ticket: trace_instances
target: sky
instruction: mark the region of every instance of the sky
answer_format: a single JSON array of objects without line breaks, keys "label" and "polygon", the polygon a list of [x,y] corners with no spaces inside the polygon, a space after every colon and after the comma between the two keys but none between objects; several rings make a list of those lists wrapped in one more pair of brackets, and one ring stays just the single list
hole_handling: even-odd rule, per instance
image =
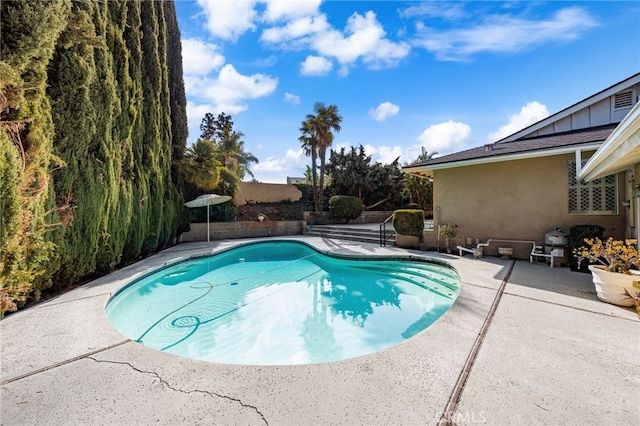
[{"label": "sky", "polygon": [[388,164],[398,158],[401,165],[414,162],[423,149],[441,156],[490,143],[507,136],[631,76],[640,71],[640,3],[632,1],[374,1],[270,0],[175,0],[180,29],[190,145],[200,136],[199,126],[206,113],[231,115],[235,130],[244,133],[245,150],[256,156],[260,163],[250,166],[256,180],[267,183],[286,183],[287,177],[302,177],[311,159],[303,154],[299,139],[301,123],[318,102],[336,105],[342,118],[342,130],[334,136],[333,149],[363,146],[373,161]]}]

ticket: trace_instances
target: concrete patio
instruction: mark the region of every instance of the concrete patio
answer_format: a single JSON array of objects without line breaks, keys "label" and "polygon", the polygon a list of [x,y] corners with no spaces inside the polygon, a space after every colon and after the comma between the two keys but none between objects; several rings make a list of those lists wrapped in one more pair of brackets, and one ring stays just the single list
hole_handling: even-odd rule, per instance
[{"label": "concrete patio", "polygon": [[[450,262],[460,273],[463,288],[454,306],[432,326],[403,343],[374,354],[333,363],[292,366],[244,366],[216,364],[177,357],[136,344],[114,330],[103,313],[107,299],[125,283],[169,261],[235,245],[238,239],[179,245],[0,321],[1,352],[0,425],[186,424],[317,425],[337,424],[364,425],[432,425],[440,423],[504,425],[640,425],[640,322],[634,310],[597,301],[589,275],[539,264],[488,257],[483,259],[416,251],[410,253],[436,257]],[[408,250],[347,241],[301,236],[281,239],[303,239],[321,249],[351,254],[398,254]]]}]

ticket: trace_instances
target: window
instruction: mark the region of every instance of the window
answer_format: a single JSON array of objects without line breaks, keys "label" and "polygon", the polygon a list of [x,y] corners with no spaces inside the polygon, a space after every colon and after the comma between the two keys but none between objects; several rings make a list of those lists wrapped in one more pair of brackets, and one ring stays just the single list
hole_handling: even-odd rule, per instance
[{"label": "window", "polygon": [[[599,215],[614,214],[618,214],[618,193],[617,175],[609,175],[605,177],[587,182],[576,180],[576,162],[573,160],[568,162],[568,209],[569,214],[595,214]],[[587,160],[582,160],[582,167],[586,164]]]}]

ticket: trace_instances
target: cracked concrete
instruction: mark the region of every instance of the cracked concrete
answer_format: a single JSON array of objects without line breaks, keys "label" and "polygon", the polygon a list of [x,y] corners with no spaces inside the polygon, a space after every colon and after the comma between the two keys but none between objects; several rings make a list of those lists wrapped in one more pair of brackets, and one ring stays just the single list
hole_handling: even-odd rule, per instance
[{"label": "cracked concrete", "polygon": [[[500,424],[617,424],[640,424],[640,379],[630,366],[640,353],[638,320],[633,310],[600,303],[595,297],[589,275],[517,261],[473,364],[465,371],[466,364],[511,262],[495,258],[479,260],[426,252],[452,263],[462,276],[462,292],[453,307],[432,326],[403,343],[374,354],[333,363],[295,366],[242,366],[210,363],[178,357],[129,342],[112,328],[103,312],[108,297],[130,280],[177,258],[227,247],[239,241],[217,241],[208,246],[203,243],[182,244],[1,321],[0,425],[60,424],[256,424],[286,425],[347,424],[387,425],[394,424],[437,424],[450,401],[461,374],[468,375],[451,419],[458,424],[473,423]],[[406,252],[397,248],[296,236],[330,251],[358,254],[382,254]]]},{"label": "cracked concrete", "polygon": [[162,378],[157,372],[142,370],[134,366],[128,362],[123,362],[108,360],[101,360],[88,356],[87,358],[99,363],[108,363],[122,365],[130,367],[133,370],[139,373],[152,375],[158,379],[161,384],[174,391],[179,392],[184,394],[199,393],[205,394],[210,396],[224,399],[238,403],[241,407],[250,409],[254,411],[258,414],[265,424],[269,425],[262,413],[255,406],[245,403],[241,400],[227,395],[223,395],[212,391],[197,389],[185,390],[172,386],[167,380]]}]

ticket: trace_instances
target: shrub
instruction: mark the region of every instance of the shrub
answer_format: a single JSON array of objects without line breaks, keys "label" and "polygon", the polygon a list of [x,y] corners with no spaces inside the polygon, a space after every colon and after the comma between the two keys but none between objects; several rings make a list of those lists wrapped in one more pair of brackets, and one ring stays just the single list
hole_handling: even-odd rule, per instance
[{"label": "shrub", "polygon": [[454,238],[457,234],[457,226],[458,225],[454,224],[445,223],[445,224],[440,225],[439,230],[440,228],[440,234],[449,239]]},{"label": "shrub", "polygon": [[397,234],[406,235],[410,235],[417,236],[422,241],[423,237],[424,221],[424,214],[423,210],[415,209],[402,209],[394,211],[393,218],[393,225]]},{"label": "shrub", "polygon": [[577,248],[585,244],[585,238],[593,239],[597,238],[602,239],[605,228],[599,225],[591,224],[585,224],[583,225],[575,225],[570,227],[569,235],[570,239],[570,243],[572,248]]},{"label": "shrub", "polygon": [[303,209],[301,203],[283,202],[277,206],[278,212],[283,220],[303,220]]},{"label": "shrub", "polygon": [[[570,227],[569,236],[572,252],[585,244],[585,239],[602,239],[605,228],[599,225],[593,224],[583,224],[581,225],[575,225]],[[587,262],[579,263],[578,258],[574,253],[570,260],[569,265],[571,270],[581,272],[590,273]]]},{"label": "shrub", "polygon": [[331,196],[329,203],[329,209],[330,217],[334,219],[344,219],[345,223],[352,219],[356,219],[361,215],[364,208],[362,202],[358,197],[342,195]]}]

